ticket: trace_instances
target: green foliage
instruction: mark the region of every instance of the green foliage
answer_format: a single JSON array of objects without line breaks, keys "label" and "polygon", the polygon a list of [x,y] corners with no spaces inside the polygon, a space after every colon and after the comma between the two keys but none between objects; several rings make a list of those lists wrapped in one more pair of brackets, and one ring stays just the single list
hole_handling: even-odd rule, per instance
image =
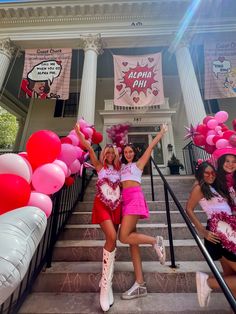
[{"label": "green foliage", "polygon": [[172,156],[170,160],[169,160],[167,165],[168,167],[175,166],[179,166],[182,171],[184,168],[183,164],[179,161],[180,160],[176,158],[175,154],[172,154]]},{"label": "green foliage", "polygon": [[15,116],[14,116],[5,110],[1,108],[0,113],[0,148],[3,149],[11,148],[14,145],[18,129],[18,124]]}]

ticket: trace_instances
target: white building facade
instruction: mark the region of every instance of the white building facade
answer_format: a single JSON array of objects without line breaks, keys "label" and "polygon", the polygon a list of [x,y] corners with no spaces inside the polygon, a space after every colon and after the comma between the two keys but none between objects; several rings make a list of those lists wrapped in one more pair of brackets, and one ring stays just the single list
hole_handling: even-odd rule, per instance
[{"label": "white building facade", "polygon": [[[157,163],[166,170],[167,161],[172,153],[167,149],[171,145],[178,158],[182,160],[182,148],[187,144],[184,140],[185,131],[184,126],[195,125],[215,109],[209,101],[204,104],[203,97],[204,84],[203,51],[204,42],[212,38],[236,40],[236,1],[226,1],[221,0],[209,1],[200,1],[193,14],[186,15],[193,1],[187,0],[146,0],[104,1],[65,0],[63,1],[28,1],[13,3],[0,3],[0,83],[1,92],[0,105],[17,116],[20,126],[15,149],[24,150],[26,141],[33,132],[40,129],[49,129],[56,132],[59,136],[64,136],[71,130],[78,117],[83,117],[102,132],[106,141],[106,128],[118,123],[129,122],[132,126],[129,133],[129,140],[147,144],[163,122],[168,122],[169,132],[158,148],[162,156]],[[60,115],[56,114],[56,101],[32,99],[26,101],[18,97],[24,61],[24,50],[31,48],[66,48],[67,46],[73,49],[70,93],[75,95],[76,112],[63,114],[64,106]],[[118,110],[113,103],[114,78],[112,58],[112,54],[129,55],[139,55],[162,51],[163,61],[163,74],[165,103],[148,108],[134,108],[130,110]],[[217,100],[218,110],[226,110],[229,114],[229,123],[236,115],[235,98]]]}]

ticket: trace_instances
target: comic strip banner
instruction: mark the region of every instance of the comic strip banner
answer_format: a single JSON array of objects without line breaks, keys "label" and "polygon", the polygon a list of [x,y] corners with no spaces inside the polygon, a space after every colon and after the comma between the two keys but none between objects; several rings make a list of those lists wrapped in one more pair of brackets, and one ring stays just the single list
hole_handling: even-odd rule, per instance
[{"label": "comic strip banner", "polygon": [[163,82],[162,75],[162,60],[161,53],[156,53],[156,54],[137,56],[125,56],[115,55],[113,56],[114,64],[114,104],[117,106],[150,106],[164,104]]},{"label": "comic strip banner", "polygon": [[223,41],[213,42],[209,41],[204,44],[205,64],[205,99],[211,99],[236,97],[236,41],[221,42]]},{"label": "comic strip banner", "polygon": [[69,90],[70,76],[72,52],[72,49],[68,48],[53,48],[55,49],[50,48],[48,49],[30,49],[25,51],[25,61],[22,80],[21,85],[21,91],[20,93],[21,97],[31,98],[48,99],[61,99],[65,100],[69,98]]}]

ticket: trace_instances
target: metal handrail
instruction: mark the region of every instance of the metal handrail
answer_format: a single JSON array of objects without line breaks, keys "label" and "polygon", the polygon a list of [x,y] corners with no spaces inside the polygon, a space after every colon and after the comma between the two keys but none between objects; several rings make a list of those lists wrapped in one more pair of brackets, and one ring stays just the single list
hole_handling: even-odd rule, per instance
[{"label": "metal handrail", "polygon": [[151,156],[151,161],[154,165],[163,182],[164,186],[165,198],[166,204],[167,218],[169,238],[170,247],[171,263],[171,267],[176,267],[175,265],[174,248],[172,235],[171,222],[169,205],[168,194],[169,193],[187,225],[187,226],[196,242],[204,257],[207,263],[219,284],[223,292],[231,307],[236,314],[236,300],[228,286],[224,280],[215,264],[204,245],[197,233],[185,211],[176,197],[162,173],[152,157]]}]

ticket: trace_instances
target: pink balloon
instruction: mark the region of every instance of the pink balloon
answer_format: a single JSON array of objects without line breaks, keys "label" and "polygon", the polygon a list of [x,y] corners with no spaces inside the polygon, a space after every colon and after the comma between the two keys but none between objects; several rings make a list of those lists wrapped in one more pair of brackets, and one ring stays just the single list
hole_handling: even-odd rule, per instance
[{"label": "pink balloon", "polygon": [[225,139],[219,139],[216,143],[216,148],[220,149],[223,148],[227,147],[229,143],[229,141]]},{"label": "pink balloon", "polygon": [[218,121],[214,119],[212,119],[207,122],[207,127],[210,129],[216,129],[214,128],[218,125]]},{"label": "pink balloon", "polygon": [[229,139],[229,143],[234,147],[236,147],[236,134],[235,134],[231,135],[231,137]]},{"label": "pink balloon", "polygon": [[65,181],[65,175],[63,171],[60,166],[57,165],[52,163],[48,163],[50,164],[45,164],[37,168],[34,172],[32,178],[32,183],[35,190],[35,191],[46,194],[52,194],[60,190],[63,185]]},{"label": "pink balloon", "polygon": [[80,118],[78,122],[81,129],[82,130],[87,127],[89,126],[87,122],[82,118],[81,119]]},{"label": "pink balloon", "polygon": [[228,113],[225,111],[220,111],[215,114],[215,118],[219,123],[223,123],[227,121],[228,117]]},{"label": "pink balloon", "polygon": [[206,116],[203,120],[203,124],[206,124],[207,126],[208,121],[209,121],[214,118],[211,116]]},{"label": "pink balloon", "polygon": [[72,145],[77,146],[79,144],[79,140],[77,135],[68,134],[70,135],[66,136],[71,139],[72,143]]},{"label": "pink balloon", "polygon": [[216,131],[214,130],[210,130],[207,132],[207,136],[212,135],[216,135]]},{"label": "pink balloon", "polygon": [[61,152],[57,159],[59,159],[63,161],[69,166],[77,157],[77,152],[75,148],[76,147],[71,144],[62,144],[61,147]]},{"label": "pink balloon", "polygon": [[90,127],[87,127],[83,129],[83,132],[86,137],[91,138],[94,132],[93,131]]},{"label": "pink balloon", "polygon": [[68,167],[65,162],[64,162],[61,160],[56,159],[56,160],[52,163],[57,165],[60,166],[64,173],[66,175],[68,171]]},{"label": "pink balloon", "polygon": [[75,148],[77,153],[77,157],[80,161],[80,157],[81,158],[83,154],[83,150],[79,147],[76,146]]},{"label": "pink balloon", "polygon": [[74,129],[70,131],[69,134],[70,135],[77,136],[76,131]]},{"label": "pink balloon", "polygon": [[46,214],[47,218],[51,215],[52,209],[52,201],[50,197],[49,196],[42,193],[37,193],[39,192],[32,191],[30,195],[30,198],[28,204],[30,206],[34,206],[40,208]]},{"label": "pink balloon", "polygon": [[215,145],[213,141],[212,141],[215,135],[209,135],[208,137],[207,135],[206,142],[209,146],[210,145],[214,146]]},{"label": "pink balloon", "polygon": [[71,175],[71,171],[68,167],[68,169],[67,173],[65,177],[67,178]]},{"label": "pink balloon", "polygon": [[19,176],[23,178],[29,183],[31,182],[32,173],[32,169],[30,164],[26,159],[22,157],[17,154],[11,153],[6,153],[8,154],[4,154],[0,155],[0,174],[14,174]]},{"label": "pink balloon", "polygon": [[79,160],[76,159],[70,166],[71,174],[74,174],[79,172],[81,165],[79,161]]}]

